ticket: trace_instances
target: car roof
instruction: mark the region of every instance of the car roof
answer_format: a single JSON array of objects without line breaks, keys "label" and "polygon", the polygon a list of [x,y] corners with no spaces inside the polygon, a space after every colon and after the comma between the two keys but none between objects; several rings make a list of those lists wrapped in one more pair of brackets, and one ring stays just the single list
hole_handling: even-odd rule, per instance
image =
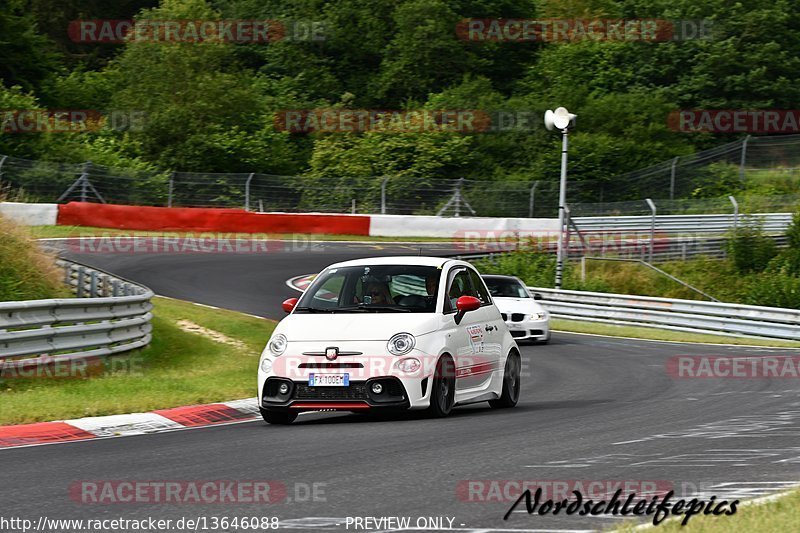
[{"label": "car roof", "polygon": [[440,267],[449,262],[467,264],[462,261],[458,261],[445,257],[413,256],[388,256],[384,257],[372,257],[346,261],[330,265],[329,268],[334,267],[364,266],[383,265],[407,265]]}]

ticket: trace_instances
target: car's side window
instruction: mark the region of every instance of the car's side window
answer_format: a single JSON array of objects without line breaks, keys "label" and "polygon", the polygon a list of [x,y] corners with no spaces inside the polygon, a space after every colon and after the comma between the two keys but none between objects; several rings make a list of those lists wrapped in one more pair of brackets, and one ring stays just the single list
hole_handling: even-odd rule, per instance
[{"label": "car's side window", "polygon": [[466,268],[462,268],[452,271],[448,285],[445,311],[455,311],[458,298],[465,295],[477,297],[471,283],[469,274]]},{"label": "car's side window", "polygon": [[477,272],[471,269],[468,269],[471,280],[477,294],[477,298],[481,301],[481,305],[488,305],[492,303],[492,301],[483,281],[477,273]]}]

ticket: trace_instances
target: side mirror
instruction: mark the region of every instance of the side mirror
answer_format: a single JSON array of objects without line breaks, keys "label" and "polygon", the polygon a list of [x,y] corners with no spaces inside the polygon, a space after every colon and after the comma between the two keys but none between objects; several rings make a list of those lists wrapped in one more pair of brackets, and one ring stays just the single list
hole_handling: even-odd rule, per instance
[{"label": "side mirror", "polygon": [[456,302],[456,306],[457,312],[455,317],[454,317],[456,324],[459,324],[463,318],[464,314],[470,311],[473,311],[479,308],[481,304],[480,300],[476,297],[464,295],[458,298]]},{"label": "side mirror", "polygon": [[539,293],[533,293],[533,296],[534,300],[542,300],[543,298],[541,294]]},{"label": "side mirror", "polygon": [[458,298],[456,302],[456,308],[461,314],[478,309],[480,307],[481,303],[479,299],[475,297],[466,295]]},{"label": "side mirror", "polygon": [[289,298],[282,303],[282,307],[285,313],[291,313],[298,302],[298,298]]}]

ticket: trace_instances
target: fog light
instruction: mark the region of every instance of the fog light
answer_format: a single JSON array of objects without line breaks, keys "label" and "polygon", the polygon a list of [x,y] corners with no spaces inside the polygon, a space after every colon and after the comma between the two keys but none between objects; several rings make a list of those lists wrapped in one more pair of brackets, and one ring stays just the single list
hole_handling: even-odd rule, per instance
[{"label": "fog light", "polygon": [[373,393],[376,394],[381,394],[383,390],[383,386],[379,383],[377,382],[372,384],[371,388]]},{"label": "fog light", "polygon": [[282,395],[288,394],[289,390],[289,385],[286,383],[281,383],[279,387],[279,393]]},{"label": "fog light", "polygon": [[270,359],[264,358],[261,362],[261,368],[263,372],[267,373],[271,372],[272,368],[272,362]]}]

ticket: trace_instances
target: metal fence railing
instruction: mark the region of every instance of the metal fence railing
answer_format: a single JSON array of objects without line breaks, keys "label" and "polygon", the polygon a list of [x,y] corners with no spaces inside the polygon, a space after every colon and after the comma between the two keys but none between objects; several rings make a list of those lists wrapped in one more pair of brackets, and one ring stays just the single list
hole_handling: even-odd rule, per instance
[{"label": "metal fence railing", "polygon": [[[587,236],[585,240],[571,239],[565,249],[567,259],[579,259],[585,257],[637,259],[650,262],[684,261],[688,259],[701,257],[718,258],[726,258],[728,253],[728,237],[681,237],[657,238],[652,247],[649,238],[619,238],[611,234],[596,236]],[[489,250],[477,251],[480,248],[486,248],[481,244],[475,245],[476,251],[455,255],[455,257],[466,260],[483,259],[496,260],[504,254],[515,251],[533,251],[552,254],[557,253],[557,245],[556,241],[540,242],[527,242],[523,241],[513,243],[498,243]],[[785,235],[770,236],[778,247],[786,247],[788,240]]]},{"label": "metal fence railing", "polygon": [[[279,175],[260,172],[177,172],[146,166],[138,168],[113,168],[87,162],[77,164],[23,159],[0,154],[0,193],[4,185],[21,196],[20,201],[54,202],[86,201],[133,205],[240,208],[254,211],[364,213],[517,217],[553,217],[557,215],[559,182],[551,179],[528,180],[516,176],[513,181],[504,177],[463,179],[440,175],[421,176],[398,173],[391,175]],[[730,194],[741,195],[741,212],[767,212],[794,211],[800,203],[800,194],[794,182],[800,177],[800,135],[749,137],[620,175],[606,174],[569,176],[567,198],[576,216],[645,214],[649,211],[644,198],[656,198],[661,214],[726,213],[732,208],[726,198]],[[775,194],[760,196],[744,186],[746,182],[760,183],[773,179]]]},{"label": "metal fence railing", "polygon": [[641,197],[653,196],[655,190],[661,199],[676,199],[697,196],[719,196],[712,193],[722,185],[734,188],[744,183],[747,178],[761,179],[768,173],[776,173],[791,177],[800,166],[800,135],[748,136],[735,141],[684,156],[676,157],[648,167],[618,175],[604,181],[596,191],[599,198]]},{"label": "metal fence railing", "polygon": [[125,352],[146,346],[151,340],[151,313],[153,292],[148,288],[90,267],[59,259],[58,263],[64,270],[65,281],[75,292],[77,298],[68,298],[7,302],[0,302],[0,369],[5,364],[32,365],[79,358],[102,357]]},{"label": "metal fence railing", "polygon": [[529,287],[530,292],[542,295],[541,303],[555,318],[657,328],[686,332],[747,337],[759,337],[800,341],[800,310],[724,303],[578,291],[548,289]]}]

